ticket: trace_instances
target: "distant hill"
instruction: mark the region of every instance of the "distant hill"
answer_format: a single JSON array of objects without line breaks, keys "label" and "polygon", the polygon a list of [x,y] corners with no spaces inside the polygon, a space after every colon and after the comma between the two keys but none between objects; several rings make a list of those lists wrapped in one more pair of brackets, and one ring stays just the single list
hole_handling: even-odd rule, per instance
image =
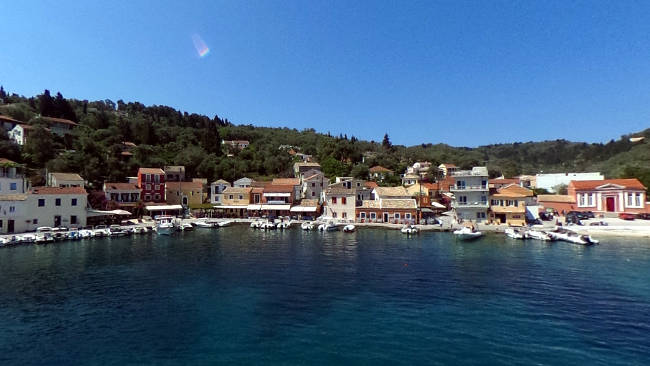
[{"label": "distant hill", "polygon": [[[36,126],[27,144],[20,149],[8,140],[6,133],[0,138],[0,156],[24,163],[35,180],[42,179],[42,169],[79,173],[92,183],[99,184],[105,180],[120,181],[134,174],[140,166],[186,165],[187,176],[203,177],[211,181],[221,178],[231,181],[245,175],[260,178],[291,175],[294,158],[279,146],[293,145],[303,153],[313,155],[328,176],[343,175],[366,176],[369,168],[378,164],[400,173],[414,161],[425,160],[435,163],[453,163],[462,168],[486,164],[492,176],[561,172],[601,171],[608,177],[637,177],[650,188],[650,129],[613,139],[607,143],[585,143],[562,140],[485,145],[476,148],[454,147],[444,144],[424,144],[413,146],[392,145],[388,135],[380,142],[359,140],[353,136],[323,134],[311,129],[304,130],[236,125],[218,116],[211,117],[181,111],[165,106],[146,106],[137,102],[89,101],[64,98],[60,93],[52,97],[48,90],[39,96],[27,97],[6,93],[2,87],[0,91],[0,114]],[[54,135],[43,125],[39,115],[68,119],[80,123],[71,136],[61,137]],[[223,147],[220,142],[229,139],[250,140],[250,146],[240,151]],[[138,145],[125,153],[125,141]],[[631,142],[629,137],[646,137],[641,142]]]}]

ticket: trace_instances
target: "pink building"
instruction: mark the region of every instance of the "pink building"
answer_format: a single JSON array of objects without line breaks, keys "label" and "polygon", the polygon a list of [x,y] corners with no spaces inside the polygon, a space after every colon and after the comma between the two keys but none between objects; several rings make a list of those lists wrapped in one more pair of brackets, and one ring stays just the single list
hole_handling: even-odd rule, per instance
[{"label": "pink building", "polygon": [[650,208],[646,201],[646,187],[637,179],[634,178],[630,179],[610,179],[602,180],[570,181],[568,188],[568,196],[575,198],[576,211],[584,211],[620,213],[632,213],[649,212]]}]

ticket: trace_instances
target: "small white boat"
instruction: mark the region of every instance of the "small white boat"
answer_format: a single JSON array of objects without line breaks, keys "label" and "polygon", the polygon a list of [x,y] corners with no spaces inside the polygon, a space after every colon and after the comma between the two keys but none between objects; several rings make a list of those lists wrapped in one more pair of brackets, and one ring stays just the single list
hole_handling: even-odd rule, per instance
[{"label": "small white boat", "polygon": [[94,229],[94,236],[99,237],[110,236],[110,229],[104,225],[96,225]]},{"label": "small white boat", "polygon": [[132,234],[142,234],[146,233],[146,229],[144,227],[140,226],[135,226],[129,229]]},{"label": "small white boat", "polygon": [[270,221],[267,221],[260,224],[260,229],[267,230],[272,230],[277,228],[275,223]]},{"label": "small white boat", "polygon": [[0,246],[4,246],[13,245],[18,243],[21,241],[15,236],[10,236],[8,237],[1,237],[0,240]]},{"label": "small white boat", "polygon": [[334,222],[330,221],[329,221],[326,223],[321,224],[318,226],[318,230],[321,231],[337,231],[338,229],[338,228]]},{"label": "small white boat", "polygon": [[189,223],[184,223],[180,225],[181,232],[182,231],[191,231],[195,228]]},{"label": "small white boat", "polygon": [[207,221],[197,221],[193,224],[196,226],[200,228],[213,228],[216,226],[212,223]]},{"label": "small white boat", "polygon": [[81,229],[83,230],[79,230],[79,234],[80,238],[85,239],[86,239],[90,238],[94,236],[94,232],[91,230],[85,229]]},{"label": "small white boat", "polygon": [[599,241],[595,239],[588,235],[583,235],[576,233],[576,232],[561,228],[556,229],[556,230],[548,232],[549,235],[556,240],[560,240],[576,244],[583,245],[590,245],[599,243]]},{"label": "small white boat", "polygon": [[356,229],[355,225],[351,224],[350,224],[343,226],[343,232],[350,233],[351,233],[357,230]]},{"label": "small white boat", "polygon": [[399,230],[403,233],[409,235],[417,234],[420,231],[413,225],[405,225]]},{"label": "small white boat", "polygon": [[36,235],[32,234],[23,234],[23,235],[19,237],[20,242],[23,243],[34,243],[36,240]]},{"label": "small white boat", "polygon": [[453,232],[453,233],[458,239],[463,240],[473,240],[478,238],[482,236],[482,232],[478,231],[475,231],[468,227],[464,227],[462,228]]},{"label": "small white boat", "polygon": [[78,230],[71,230],[66,234],[66,238],[69,240],[80,240],[81,238],[80,234]]},{"label": "small white boat", "polygon": [[233,222],[233,220],[225,220],[227,221],[222,221],[218,223],[218,226],[221,227],[225,227],[230,226]]},{"label": "small white boat", "polygon": [[171,235],[175,231],[175,227],[173,222],[175,218],[172,216],[157,216],[155,219],[156,223],[155,230],[159,235]]},{"label": "small white boat", "polygon": [[53,243],[55,240],[53,236],[52,233],[48,232],[41,232],[37,234],[36,233],[36,238],[34,242],[38,244]]},{"label": "small white boat", "polygon": [[550,235],[542,231],[534,230],[528,230],[526,233],[527,238],[544,241],[549,241],[553,240]]},{"label": "small white boat", "polygon": [[125,236],[129,234],[129,232],[123,229],[121,226],[117,225],[111,225],[109,229],[110,231],[110,236],[113,237],[118,237]]},{"label": "small white boat", "polygon": [[508,228],[504,231],[507,236],[513,239],[525,239],[526,237],[527,236],[523,233],[515,229],[511,228]]},{"label": "small white boat", "polygon": [[290,223],[289,221],[283,221],[277,224],[277,228],[280,229],[284,230],[285,229],[289,229],[291,224]]},{"label": "small white boat", "polygon": [[303,222],[301,225],[302,230],[313,230],[314,228],[314,224],[312,222],[308,221],[307,222]]},{"label": "small white boat", "polygon": [[250,228],[257,229],[259,229],[262,222],[259,220],[255,220],[250,223]]}]

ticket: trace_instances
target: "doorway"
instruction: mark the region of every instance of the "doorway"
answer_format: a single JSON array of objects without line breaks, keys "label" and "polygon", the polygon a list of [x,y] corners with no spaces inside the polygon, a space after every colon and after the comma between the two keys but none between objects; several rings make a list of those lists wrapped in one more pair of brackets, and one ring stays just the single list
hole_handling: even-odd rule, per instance
[{"label": "doorway", "polygon": [[389,214],[387,213],[383,213],[383,222],[386,223],[389,221]]},{"label": "doorway", "polygon": [[14,220],[8,220],[8,231],[6,232],[10,233],[14,233]]},{"label": "doorway", "polygon": [[607,212],[615,212],[615,197],[606,197],[606,208]]},{"label": "doorway", "polygon": [[54,225],[55,227],[59,227],[61,224],[61,216],[54,216]]}]

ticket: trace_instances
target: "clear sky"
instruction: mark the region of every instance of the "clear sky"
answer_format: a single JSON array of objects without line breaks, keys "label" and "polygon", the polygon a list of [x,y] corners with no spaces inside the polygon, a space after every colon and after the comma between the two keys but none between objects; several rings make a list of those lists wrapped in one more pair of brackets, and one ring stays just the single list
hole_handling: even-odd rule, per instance
[{"label": "clear sky", "polygon": [[70,98],[138,101],[148,105],[168,105],[184,111],[224,117],[235,123],[304,128],[380,141],[386,132],[394,143],[411,145],[426,142],[470,146],[493,143],[564,138],[580,141],[606,141],[650,126],[650,1],[385,1],[89,1],[53,1],[0,1],[0,82],[7,91],[30,96],[46,88]]}]

